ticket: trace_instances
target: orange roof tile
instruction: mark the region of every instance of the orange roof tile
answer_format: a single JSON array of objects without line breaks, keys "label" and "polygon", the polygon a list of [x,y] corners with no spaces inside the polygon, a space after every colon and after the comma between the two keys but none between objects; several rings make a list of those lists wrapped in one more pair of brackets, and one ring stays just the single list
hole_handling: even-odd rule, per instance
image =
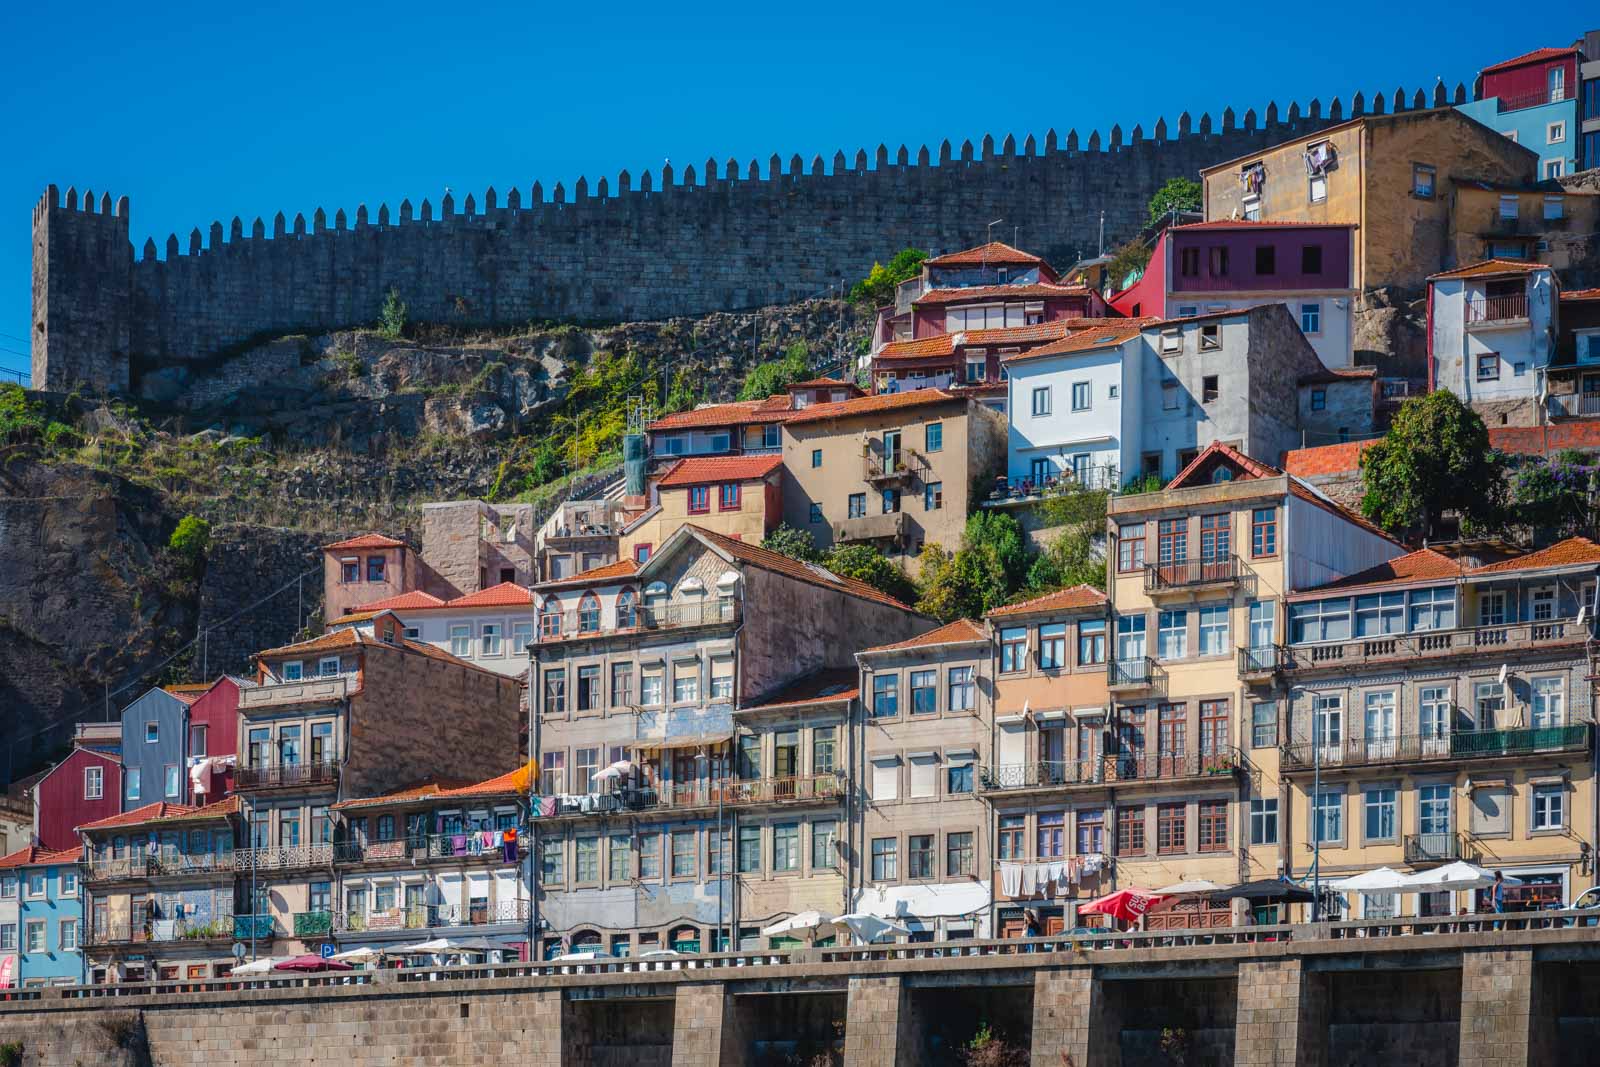
[{"label": "orange roof tile", "polygon": [[93,829],[108,829],[116,827],[135,825],[161,818],[167,815],[195,810],[190,806],[174,804],[163,801],[158,801],[127,812],[121,813],[79,826],[78,830]]},{"label": "orange roof tile", "polygon": [[1006,617],[1039,612],[1079,610],[1104,608],[1108,602],[1106,594],[1090,585],[1081,584],[1050,592],[1033,598],[1000,607],[989,612],[987,618]]},{"label": "orange roof tile", "polygon": [[631,577],[638,571],[638,564],[629,558],[586,570],[565,578],[546,580],[535,585],[534,591],[578,585],[584,585],[596,582],[612,581]]},{"label": "orange roof tile", "polygon": [[814,405],[797,413],[788,421],[790,425],[863,415],[884,414],[904,409],[945,402],[959,402],[962,398],[940,389],[926,388],[911,391],[863,396],[844,401]]},{"label": "orange roof tile", "polygon": [[1476,575],[1520,571],[1529,571],[1571,566],[1600,564],[1600,545],[1585,537],[1571,537],[1547,547],[1516,558],[1476,568],[1472,573]]},{"label": "orange roof tile", "polygon": [[452,779],[428,779],[395,791],[374,797],[351,798],[331,805],[334,810],[349,810],[355,808],[382,806],[433,797],[447,789],[454,788],[467,783]]},{"label": "orange roof tile", "polygon": [[1542,47],[1482,69],[1479,75],[1492,73],[1535,62],[1541,62],[1564,57],[1575,53],[1576,47]]},{"label": "orange roof tile", "polygon": [[843,702],[854,699],[859,695],[859,675],[855,669],[843,668],[817,671],[769,696],[758,703],[738,710],[749,711],[823,703]]},{"label": "orange roof tile", "polygon": [[930,289],[912,302],[915,306],[948,304],[982,300],[998,297],[1022,298],[1033,297],[1087,295],[1094,291],[1085,285],[1065,285],[1041,282],[1019,284]]},{"label": "orange roof tile", "polygon": [[742,401],[710,405],[666,415],[652,422],[647,428],[651,432],[687,428],[731,426],[783,421],[792,413],[787,393],[778,398],[783,406],[776,405],[771,397],[757,401]]},{"label": "orange roof tile", "polygon": [[842,387],[852,389],[860,392],[860,388],[854,382],[828,377],[821,377],[791,384],[787,388],[791,390],[807,388],[837,388]]},{"label": "orange roof tile", "polygon": [[1562,293],[1560,298],[1562,302],[1600,300],[1600,288],[1591,288]]},{"label": "orange roof tile", "polygon": [[357,613],[375,613],[387,610],[411,610],[436,608],[444,606],[446,602],[435,595],[419,590],[413,590],[361,605],[353,610]]},{"label": "orange roof tile", "polygon": [[1429,276],[1429,280],[1479,277],[1502,274],[1523,274],[1551,270],[1547,265],[1535,262],[1500,258],[1492,258]]},{"label": "orange roof tile", "polygon": [[[953,354],[957,341],[963,346],[994,345],[1054,340],[1067,336],[1072,328],[1072,323],[1082,320],[1057,320],[1026,326],[975,330],[937,335],[914,340],[890,342],[881,349],[875,359],[912,358]],[[1087,320],[1095,323],[1101,320]]]},{"label": "orange roof tile", "polygon": [[1047,263],[1042,258],[999,241],[992,241],[979,246],[927,259],[924,265],[936,267],[982,265],[986,263],[1003,264],[1023,264],[1034,265]]},{"label": "orange roof tile", "polygon": [[323,546],[325,550],[357,549],[405,547],[405,543],[390,537],[375,533],[370,533]]},{"label": "orange roof tile", "polygon": [[866,654],[954,644],[985,643],[989,640],[980,622],[969,619],[958,619],[920,635],[898,642],[861,650]]},{"label": "orange roof tile", "polygon": [[292,654],[317,652],[358,647],[361,643],[358,632],[350,627],[325,633],[303,641],[258,652],[256,656],[260,658],[275,657]]},{"label": "orange roof tile", "polygon": [[26,866],[35,866],[78,862],[82,855],[82,847],[78,846],[70,849],[52,851],[29,845],[0,859],[0,868],[10,868]]},{"label": "orange roof tile", "polygon": [[698,457],[679,460],[657,484],[658,488],[677,488],[716,482],[752,481],[764,478],[782,465],[783,460],[780,454],[728,457]]},{"label": "orange roof tile", "polygon": [[529,792],[530,783],[537,777],[531,762],[513,770],[479,783],[443,790],[440,795],[443,798],[501,795],[521,795]]},{"label": "orange roof tile", "polygon": [[1310,222],[1278,220],[1220,219],[1181,224],[1170,228],[1174,230],[1216,230],[1239,229],[1286,229],[1355,228],[1359,224],[1352,222]]},{"label": "orange roof tile", "polygon": [[1465,572],[1456,560],[1431,548],[1424,548],[1395,558],[1367,569],[1304,591],[1309,593],[1340,589],[1364,588],[1372,586],[1453,580]]},{"label": "orange roof tile", "polygon": [[490,587],[446,602],[445,606],[451,609],[493,607],[515,607],[531,605],[533,599],[531,590],[515,582],[507,581]]},{"label": "orange roof tile", "polygon": [[825,588],[838,589],[854,596],[911,612],[912,608],[893,597],[863,582],[834,574],[819,566],[809,565],[764,548],[743,542],[693,524],[685,524],[683,528],[691,531],[734,559],[803,582]]},{"label": "orange roof tile", "polygon": [[1378,439],[1369,439],[1293,450],[1286,453],[1284,459],[1284,468],[1289,474],[1302,478],[1351,473],[1359,470],[1360,456],[1363,451],[1377,443]]},{"label": "orange roof tile", "polygon": [[1092,329],[1087,329],[1057,341],[1020,353],[1005,357],[1002,363],[1011,364],[1055,356],[1089,351],[1121,344],[1139,335],[1143,327],[1139,322],[1119,320],[1104,320],[1107,325]]}]

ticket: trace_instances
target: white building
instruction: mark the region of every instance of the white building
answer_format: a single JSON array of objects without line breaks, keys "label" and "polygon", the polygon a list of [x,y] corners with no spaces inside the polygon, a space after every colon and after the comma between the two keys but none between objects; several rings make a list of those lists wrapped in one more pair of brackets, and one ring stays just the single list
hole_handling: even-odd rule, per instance
[{"label": "white building", "polygon": [[1501,424],[1534,424],[1547,387],[1546,376],[1554,352],[1560,287],[1551,268],[1539,263],[1493,259],[1430,276],[1428,303],[1429,330],[1428,343],[1429,387],[1450,390],[1494,423],[1496,415]]},{"label": "white building", "polygon": [[373,613],[388,611],[401,620],[406,638],[432,645],[487,670],[517,678],[527,671],[527,648],[534,636],[534,617],[532,593],[527,587],[508,582],[447,601],[419,590],[361,606],[355,613],[342,617],[330,625],[358,624],[370,619]]}]

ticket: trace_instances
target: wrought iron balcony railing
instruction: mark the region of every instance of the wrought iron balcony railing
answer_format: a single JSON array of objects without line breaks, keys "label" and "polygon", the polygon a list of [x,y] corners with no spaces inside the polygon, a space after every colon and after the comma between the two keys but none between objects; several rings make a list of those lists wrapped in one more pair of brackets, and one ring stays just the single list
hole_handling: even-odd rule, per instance
[{"label": "wrought iron balcony railing", "polygon": [[1588,626],[1573,619],[1551,619],[1542,621],[1443,629],[1361,637],[1345,641],[1292,645],[1288,651],[1294,660],[1289,669],[1300,671],[1344,670],[1371,664],[1387,664],[1402,660],[1427,659],[1548,647],[1566,644],[1581,644],[1588,634]]},{"label": "wrought iron balcony railing", "polygon": [[599,612],[579,610],[543,613],[538,618],[537,641],[551,642],[618,631],[653,631],[716,625],[737,622],[740,614],[739,602],[731,597],[716,597],[696,603],[681,603],[634,607],[629,614],[617,619],[614,625],[607,625]]},{"label": "wrought iron balcony railing", "polygon": [[1133,689],[1153,687],[1158,682],[1160,675],[1160,668],[1152,658],[1147,656],[1107,661],[1107,687],[1112,688]]},{"label": "wrought iron balcony railing", "polygon": [[1518,321],[1527,319],[1529,313],[1528,296],[1524,293],[1502,295],[1470,297],[1466,303],[1466,321],[1468,325]]},{"label": "wrought iron balcony railing", "polygon": [[253,937],[258,939],[274,937],[278,928],[274,917],[269,914],[258,914],[254,915],[234,915],[233,920],[233,936],[235,940],[246,941]]},{"label": "wrought iron balcony railing", "polygon": [[1307,771],[1317,766],[1328,767],[1370,766],[1429,761],[1470,759],[1582,750],[1588,747],[1590,723],[1577,723],[1559,726],[1473,731],[1443,731],[1430,734],[1377,737],[1349,737],[1322,742],[1300,741],[1282,746],[1283,766],[1286,771]]},{"label": "wrought iron balcony railing", "polygon": [[1238,670],[1240,675],[1248,677],[1274,674],[1293,665],[1293,658],[1285,647],[1277,645],[1268,645],[1259,647],[1242,648],[1238,649]]},{"label": "wrought iron balcony railing", "polygon": [[236,768],[236,788],[241,789],[283,788],[330,785],[338,781],[340,771],[339,762],[332,760],[322,760],[310,762],[273,763]]},{"label": "wrought iron balcony railing", "polygon": [[333,844],[315,844],[281,847],[244,848],[233,851],[234,871],[262,870],[281,870],[329,867],[333,860]]},{"label": "wrought iron balcony railing", "polygon": [[1237,556],[1230,555],[1211,559],[1197,559],[1146,565],[1144,587],[1147,594],[1169,593],[1234,584],[1242,577],[1243,568]]},{"label": "wrought iron balcony railing", "polygon": [[167,920],[151,919],[139,922],[127,921],[90,929],[86,943],[95,946],[144,943],[158,943],[215,939],[231,939],[234,931],[233,917],[227,916],[204,922],[180,919]]},{"label": "wrought iron balcony railing", "polygon": [[1220,750],[1207,752],[1161,753],[1139,752],[1106,754],[1093,759],[1073,761],[1040,761],[1020,764],[984,766],[979,770],[980,791],[1039,790],[1143,781],[1155,781],[1231,775],[1243,765],[1238,751],[1230,746]]},{"label": "wrought iron balcony railing", "polygon": [[1404,835],[1404,858],[1408,865],[1436,864],[1471,858],[1471,854],[1461,835],[1451,832],[1431,832]]}]

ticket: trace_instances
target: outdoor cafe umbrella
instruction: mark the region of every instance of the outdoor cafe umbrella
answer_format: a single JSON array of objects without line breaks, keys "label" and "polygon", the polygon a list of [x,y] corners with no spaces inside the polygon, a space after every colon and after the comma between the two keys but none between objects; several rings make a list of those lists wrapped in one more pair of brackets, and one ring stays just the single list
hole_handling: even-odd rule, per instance
[{"label": "outdoor cafe umbrella", "polygon": [[330,959],[351,964],[373,964],[381,959],[381,953],[370,947],[364,946],[337,953]]},{"label": "outdoor cafe umbrella", "polygon": [[803,936],[809,944],[817,938],[830,936],[836,932],[835,920],[830,919],[814,909],[798,913],[761,929],[761,937],[788,937]]},{"label": "outdoor cafe umbrella", "polygon": [[1358,875],[1325,883],[1325,889],[1337,892],[1350,892],[1381,893],[1405,890],[1411,886],[1406,874],[1385,866]]},{"label": "outdoor cafe umbrella", "polygon": [[332,971],[349,971],[353,969],[349,963],[325,958],[315,954],[306,954],[282,960],[272,966],[273,971],[317,972]]},{"label": "outdoor cafe umbrella", "polygon": [[1159,896],[1174,896],[1204,894],[1214,893],[1224,888],[1220,884],[1203,879],[1193,879],[1178,882],[1153,891]]},{"label": "outdoor cafe umbrella", "polygon": [[1283,880],[1269,879],[1244,883],[1212,893],[1211,898],[1222,900],[1241,899],[1254,903],[1284,902],[1289,903],[1310,903],[1316,900],[1315,894],[1310,890]]},{"label": "outdoor cafe umbrella", "polygon": [[230,973],[231,977],[245,977],[266,975],[273,970],[279,959],[271,957],[263,957],[235,966]]},{"label": "outdoor cafe umbrella", "polygon": [[1151,890],[1131,887],[1103,896],[1079,908],[1079,914],[1103,914],[1124,922],[1133,922],[1145,914],[1151,907],[1165,899],[1164,895]]},{"label": "outdoor cafe umbrella", "polygon": [[854,940],[864,944],[872,942],[886,935],[910,935],[909,927],[890,919],[862,912],[857,912],[839,916],[833,921],[848,928]]},{"label": "outdoor cafe umbrella", "polygon": [[633,768],[632,762],[627,760],[619,760],[593,774],[591,780],[593,782],[599,782],[614,779],[619,779],[631,773]]},{"label": "outdoor cafe umbrella", "polygon": [[[1406,876],[1403,888],[1420,892],[1467,890],[1492,887],[1494,883],[1494,877],[1491,871],[1466,861],[1456,861],[1440,867]],[[1509,875],[1502,875],[1504,885],[1513,886],[1522,884],[1522,880]]]}]

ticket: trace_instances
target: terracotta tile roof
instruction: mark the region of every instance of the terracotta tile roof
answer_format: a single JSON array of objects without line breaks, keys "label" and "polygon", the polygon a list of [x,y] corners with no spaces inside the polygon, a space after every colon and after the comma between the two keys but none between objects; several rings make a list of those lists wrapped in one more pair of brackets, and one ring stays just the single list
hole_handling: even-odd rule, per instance
[{"label": "terracotta tile roof", "polygon": [[419,590],[414,590],[361,605],[354,610],[366,614],[374,614],[387,610],[412,610],[438,608],[444,606],[446,602],[435,595]]},{"label": "terracotta tile roof", "polygon": [[1500,258],[1493,258],[1431,275],[1428,280],[1464,278],[1503,274],[1523,274],[1551,270],[1547,265],[1535,262]]},{"label": "terracotta tile roof", "polygon": [[507,581],[487,588],[446,602],[445,607],[452,609],[494,607],[518,607],[531,606],[533,599],[531,590],[515,582]]},{"label": "terracotta tile roof", "polygon": [[1176,230],[1217,230],[1240,229],[1310,229],[1333,228],[1356,228],[1358,224],[1354,222],[1317,222],[1235,219],[1218,219],[1177,225],[1169,228]]},{"label": "terracotta tile roof", "polygon": [[843,591],[853,596],[911,612],[912,608],[893,597],[863,582],[833,574],[820,567],[809,565],[761,547],[743,542],[692,524],[686,524],[681,528],[692,531],[716,548],[737,560],[811,585]]},{"label": "terracotta tile roof", "polygon": [[1287,452],[1284,458],[1284,468],[1289,474],[1302,478],[1352,473],[1359,470],[1360,455],[1366,449],[1377,443],[1379,438],[1298,449]]},{"label": "terracotta tile roof", "polygon": [[33,863],[33,857],[41,851],[36,847],[30,845],[0,858],[0,869],[10,868],[27,865]]},{"label": "terracotta tile roof", "polygon": [[1527,64],[1565,57],[1574,53],[1577,49],[1569,46],[1564,48],[1558,47],[1542,47],[1482,69],[1479,75],[1492,73]]},{"label": "terracotta tile roof", "polygon": [[404,542],[376,533],[370,533],[323,546],[325,550],[360,549],[406,547]]},{"label": "terracotta tile roof", "polygon": [[828,377],[822,377],[792,384],[786,388],[790,390],[809,388],[848,388],[860,391],[859,387],[854,382]]},{"label": "terracotta tile roof", "polygon": [[1392,559],[1376,566],[1313,588],[1304,592],[1319,592],[1340,589],[1364,588],[1372,586],[1453,580],[1464,573],[1457,560],[1430,548],[1424,548]]},{"label": "terracotta tile roof", "polygon": [[348,810],[369,807],[386,806],[435,796],[447,789],[459,787],[468,783],[453,779],[428,779],[395,791],[378,796],[347,799],[331,805],[333,810]]},{"label": "terracotta tile roof", "polygon": [[936,267],[981,265],[985,263],[1038,265],[1047,263],[1042,258],[998,241],[992,241],[980,246],[927,259],[924,265]]},{"label": "terracotta tile roof", "polygon": [[1030,599],[997,608],[988,613],[987,618],[1007,617],[1038,612],[1079,610],[1104,608],[1108,602],[1106,594],[1091,586],[1082,584],[1050,592]]},{"label": "terracotta tile roof", "polygon": [[506,795],[524,795],[528,793],[531,782],[537,778],[531,762],[513,770],[479,783],[444,790],[438,795],[442,798]]},{"label": "terracotta tile roof", "polygon": [[1301,376],[1298,380],[1298,385],[1329,384],[1344,381],[1376,380],[1377,368],[1372,366],[1357,366],[1345,368],[1324,368],[1317,372]]},{"label": "terracotta tile roof", "polygon": [[843,668],[818,671],[787,686],[756,704],[737,710],[748,711],[823,703],[843,702],[855,699],[859,694],[859,675],[855,669]]},{"label": "terracotta tile roof", "polygon": [[631,578],[638,571],[638,564],[629,558],[586,570],[565,578],[548,580],[537,584],[534,588],[536,591]]},{"label": "terracotta tile roof", "polygon": [[787,422],[791,425],[864,415],[881,414],[933,404],[958,401],[962,398],[932,387],[903,392],[879,394],[859,397],[844,401],[814,405],[794,414]]},{"label": "terracotta tile roof", "polygon": [[1600,545],[1585,537],[1571,537],[1550,546],[1516,558],[1476,568],[1472,573],[1477,575],[1519,571],[1527,571],[1588,564],[1600,564]]},{"label": "terracotta tile roof", "polygon": [[[1086,321],[1074,319],[1070,321],[1062,320],[1017,327],[961,331],[907,341],[890,342],[880,350],[874,360],[949,355],[953,354],[956,345],[973,346],[1001,345],[1053,340],[1065,337],[1071,332],[1073,322]],[[1085,320],[1093,323],[1103,320]]]},{"label": "terracotta tile roof", "polygon": [[195,810],[190,806],[158,801],[127,812],[121,813],[79,826],[79,830],[110,829],[116,827],[136,825],[155,820],[171,814],[186,813]]},{"label": "terracotta tile roof", "polygon": [[750,481],[763,479],[783,464],[781,454],[768,454],[730,457],[697,457],[679,460],[657,484],[659,488],[677,488],[716,482]]},{"label": "terracotta tile roof", "polygon": [[255,654],[259,658],[274,658],[285,655],[311,653],[359,647],[361,643],[358,631],[351,628],[342,628],[300,642],[261,651]]},{"label": "terracotta tile roof", "polygon": [[666,415],[650,424],[647,429],[652,432],[688,428],[732,426],[784,421],[792,412],[787,393],[775,398],[771,397],[757,401],[743,401],[703,406],[687,411]]},{"label": "terracotta tile roof", "polygon": [[989,639],[980,622],[969,619],[959,619],[928,632],[903,641],[862,650],[863,654],[868,654],[950,644],[987,643]]},{"label": "terracotta tile roof", "polygon": [[1062,339],[1021,353],[1005,357],[1002,363],[1011,364],[1038,359],[1089,351],[1119,345],[1139,335],[1143,327],[1137,322],[1118,320],[1104,320],[1106,324],[1098,328],[1085,330]]},{"label": "terracotta tile roof", "polygon": [[1002,298],[1015,299],[1033,297],[1066,296],[1085,296],[1094,291],[1085,285],[1068,285],[1040,282],[1018,284],[930,289],[913,301],[913,306],[941,305]]},{"label": "terracotta tile roof", "polygon": [[1562,302],[1600,300],[1600,288],[1591,288],[1562,293],[1560,298]]},{"label": "terracotta tile roof", "polygon": [[10,868],[26,866],[36,866],[78,862],[82,856],[82,845],[70,849],[52,851],[33,846],[27,846],[0,859],[0,868]]}]

